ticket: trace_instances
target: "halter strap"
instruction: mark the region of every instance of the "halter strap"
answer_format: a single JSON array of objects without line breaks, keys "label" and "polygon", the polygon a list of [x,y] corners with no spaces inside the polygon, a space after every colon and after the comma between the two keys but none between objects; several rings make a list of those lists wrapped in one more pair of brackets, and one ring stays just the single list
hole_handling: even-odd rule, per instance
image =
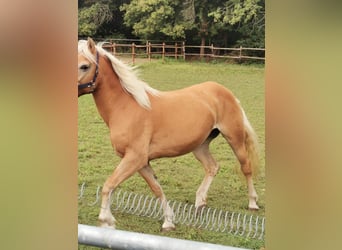
[{"label": "halter strap", "polygon": [[78,90],[81,90],[87,88],[92,88],[89,93],[93,93],[95,90],[95,84],[98,74],[98,68],[99,58],[99,54],[97,50],[96,52],[96,66],[95,73],[92,80],[89,82],[81,84],[78,85]]}]

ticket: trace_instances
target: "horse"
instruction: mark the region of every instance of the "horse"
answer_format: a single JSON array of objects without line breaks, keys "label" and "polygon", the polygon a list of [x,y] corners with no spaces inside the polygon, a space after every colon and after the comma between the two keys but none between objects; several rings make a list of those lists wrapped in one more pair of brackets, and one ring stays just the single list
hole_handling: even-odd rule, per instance
[{"label": "horse", "polygon": [[116,153],[122,160],[103,184],[99,219],[100,226],[115,228],[115,219],[110,210],[110,198],[115,189],[124,181],[137,172],[142,176],[162,205],[164,221],[162,225],[162,231],[174,230],[175,226],[173,222],[174,214],[158,181],[150,164],[151,160],[163,157],[175,157],[192,152],[197,160],[204,166],[205,176],[196,193],[195,207],[202,210],[207,204],[207,192],[215,176],[219,170],[219,166],[209,151],[209,143],[220,134],[224,137],[232,149],[240,164],[242,172],[246,178],[248,193],[248,209],[253,210],[258,210],[257,200],[258,196],[253,183],[253,175],[258,165],[258,145],[257,136],[238,100],[231,91],[218,83],[209,81],[174,91],[160,91],[153,88],[139,78],[135,68],[127,65],[102,48],[101,42],[96,44],[91,38],[78,41],[78,97],[87,94],[92,94],[99,113],[109,129],[111,143]]}]

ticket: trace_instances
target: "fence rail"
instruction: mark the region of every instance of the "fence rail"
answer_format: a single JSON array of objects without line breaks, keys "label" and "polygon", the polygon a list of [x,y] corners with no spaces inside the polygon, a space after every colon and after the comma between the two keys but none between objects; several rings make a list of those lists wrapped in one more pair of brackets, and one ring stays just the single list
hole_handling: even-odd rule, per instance
[{"label": "fence rail", "polygon": [[240,46],[239,48],[229,48],[215,47],[213,44],[209,46],[201,46],[187,45],[183,42],[171,44],[159,43],[154,44],[150,42],[146,42],[146,44],[137,44],[133,42],[128,44],[122,43],[117,43],[113,41],[108,41],[103,44],[102,47],[117,56],[130,56],[134,65],[136,58],[146,58],[150,60],[154,57],[161,57],[163,60],[167,57],[172,57],[176,59],[181,59],[185,60],[192,59],[202,59],[211,60],[216,58],[225,59],[243,60],[247,59],[258,60],[265,60],[265,48],[245,48]]},{"label": "fence rail", "polygon": [[78,240],[79,244],[111,249],[122,250],[141,250],[145,249],[156,250],[223,250],[244,250],[239,248],[215,244],[198,242],[194,241],[178,239],[162,236],[138,233],[99,227],[78,224]]}]

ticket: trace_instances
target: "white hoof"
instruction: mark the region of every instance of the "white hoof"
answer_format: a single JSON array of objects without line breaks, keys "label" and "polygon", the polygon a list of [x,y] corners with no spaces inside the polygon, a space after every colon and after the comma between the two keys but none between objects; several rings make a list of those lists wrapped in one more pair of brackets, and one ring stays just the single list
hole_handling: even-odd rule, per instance
[{"label": "white hoof", "polygon": [[252,211],[256,211],[260,209],[259,208],[258,205],[254,204],[253,205],[249,205],[248,208],[248,209]]},{"label": "white hoof", "polygon": [[162,228],[161,231],[162,232],[164,233],[172,231],[176,230],[175,229],[175,227],[168,227],[166,228]]},{"label": "white hoof", "polygon": [[162,227],[161,231],[163,232],[167,232],[175,230],[176,227],[175,226],[172,222],[165,221],[162,226]]},{"label": "white hoof", "polygon": [[110,224],[106,222],[100,222],[100,227],[106,228],[115,229],[115,224]]},{"label": "white hoof", "polygon": [[99,221],[100,227],[109,228],[115,229],[115,222],[116,222],[115,218],[111,215],[106,217],[100,216],[99,217]]}]

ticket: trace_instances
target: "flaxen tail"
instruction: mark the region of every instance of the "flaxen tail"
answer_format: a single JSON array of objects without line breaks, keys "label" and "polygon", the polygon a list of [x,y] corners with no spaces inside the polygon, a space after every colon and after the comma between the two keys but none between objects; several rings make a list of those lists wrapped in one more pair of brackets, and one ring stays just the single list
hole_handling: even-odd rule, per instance
[{"label": "flaxen tail", "polygon": [[259,149],[259,145],[257,136],[248,119],[242,107],[241,108],[243,115],[243,120],[246,133],[245,140],[245,145],[247,150],[248,156],[250,163],[250,165],[253,175],[255,175],[258,173],[259,161],[259,153],[260,153]]}]

